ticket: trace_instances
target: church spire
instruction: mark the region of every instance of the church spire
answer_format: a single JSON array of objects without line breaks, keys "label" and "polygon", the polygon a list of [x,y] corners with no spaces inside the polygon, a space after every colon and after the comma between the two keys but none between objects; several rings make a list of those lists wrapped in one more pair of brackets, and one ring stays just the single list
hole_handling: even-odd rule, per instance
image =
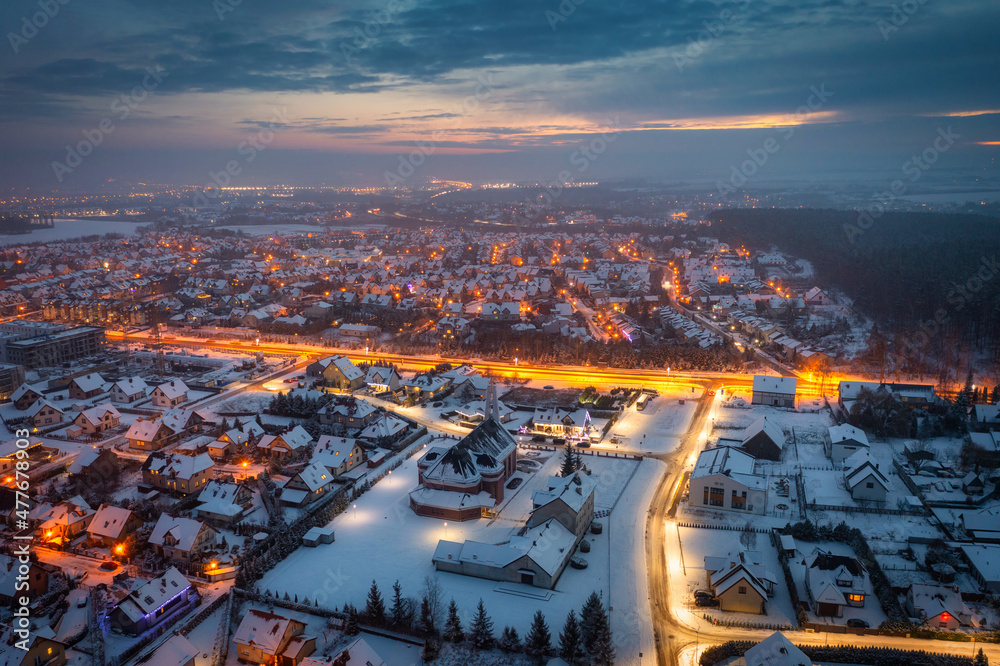
[{"label": "church spire", "polygon": [[487,392],[487,408],[489,413],[488,418],[495,420],[498,423],[500,423],[500,414],[495,381],[491,380]]}]

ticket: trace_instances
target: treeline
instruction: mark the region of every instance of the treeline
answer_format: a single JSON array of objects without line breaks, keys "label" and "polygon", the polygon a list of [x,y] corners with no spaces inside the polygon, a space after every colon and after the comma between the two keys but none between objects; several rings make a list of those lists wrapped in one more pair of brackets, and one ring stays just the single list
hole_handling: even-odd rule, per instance
[{"label": "treeline", "polygon": [[889,213],[796,209],[740,209],[715,212],[711,217],[714,234],[726,242],[760,250],[772,247],[812,262],[818,285],[840,288],[853,300],[855,309],[872,319],[880,329],[891,334],[896,344],[893,351],[900,362],[918,363],[925,355],[956,362],[955,351],[987,353],[993,361],[1000,358],[1000,226],[996,220],[984,216],[925,213]]}]

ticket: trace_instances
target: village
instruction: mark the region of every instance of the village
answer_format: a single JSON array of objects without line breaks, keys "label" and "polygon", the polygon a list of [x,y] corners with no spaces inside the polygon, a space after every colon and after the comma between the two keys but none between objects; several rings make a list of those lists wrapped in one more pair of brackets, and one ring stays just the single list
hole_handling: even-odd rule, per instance
[{"label": "village", "polygon": [[[654,636],[665,621],[695,637],[693,661],[720,635],[837,637],[990,643],[1000,627],[999,416],[995,392],[971,382],[955,393],[930,383],[851,378],[844,373],[852,349],[865,346],[865,324],[810,282],[807,266],[697,238],[664,252],[666,239],[540,235],[531,245],[500,235],[473,245],[460,235],[432,246],[418,233],[364,237],[160,237],[49,245],[0,291],[8,319],[0,323],[2,443],[0,447],[0,596],[11,624],[23,577],[16,548],[29,541],[30,647],[9,664],[285,665],[465,663],[482,656],[511,663],[634,663],[655,651]],[[618,345],[653,351],[625,367]],[[18,641],[8,625],[5,646]]]}]

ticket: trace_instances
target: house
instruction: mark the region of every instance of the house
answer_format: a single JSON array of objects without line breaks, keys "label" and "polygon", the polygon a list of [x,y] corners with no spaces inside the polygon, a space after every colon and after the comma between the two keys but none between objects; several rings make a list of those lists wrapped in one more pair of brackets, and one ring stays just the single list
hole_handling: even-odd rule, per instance
[{"label": "house", "polygon": [[89,373],[89,374],[74,378],[70,382],[68,388],[70,398],[77,400],[85,400],[103,393],[106,382],[100,374],[96,373]]},{"label": "house", "polygon": [[491,514],[494,507],[503,501],[505,484],[516,470],[516,441],[499,421],[499,410],[495,386],[491,386],[489,400],[491,407],[490,417],[458,441],[441,439],[430,443],[417,463],[419,488],[409,494],[411,508],[419,515],[459,521],[476,519]]},{"label": "house", "polygon": [[362,638],[358,638],[328,660],[323,660],[307,658],[302,661],[300,666],[387,666],[387,664],[369,644]]},{"label": "house", "polygon": [[180,380],[172,380],[156,386],[151,393],[153,406],[167,409],[176,407],[187,401],[189,388]]},{"label": "house", "polygon": [[811,305],[826,306],[831,304],[831,300],[827,294],[818,287],[814,287],[805,293],[804,300],[807,305]]},{"label": "house", "polygon": [[116,478],[120,473],[119,458],[111,449],[100,449],[92,447],[86,447],[76,455],[67,470],[68,474],[78,479],[88,486],[92,487],[109,480]]},{"label": "house", "polygon": [[406,421],[392,414],[382,413],[358,434],[357,438],[375,446],[388,447],[404,435],[409,425]]},{"label": "house", "polygon": [[840,406],[849,412],[852,406],[862,391],[866,390],[873,393],[884,391],[892,395],[905,406],[922,408],[940,402],[933,385],[894,383],[866,382],[852,380],[838,382],[838,402]]},{"label": "house", "polygon": [[740,448],[756,458],[780,462],[785,441],[784,433],[780,427],[763,416],[750,425],[745,431]]},{"label": "house", "polygon": [[856,557],[832,554],[817,547],[813,552],[801,561],[805,568],[805,588],[816,615],[827,617],[843,617],[844,606],[863,608],[867,597],[872,593],[872,586],[866,569]]},{"label": "house", "polygon": [[174,567],[170,567],[166,572],[154,579],[139,583],[110,613],[110,624],[128,635],[136,636],[169,620],[173,620],[194,608],[198,600],[198,594],[190,582]]},{"label": "house", "polygon": [[66,431],[72,437],[77,437],[85,434],[94,435],[119,426],[121,415],[117,408],[109,404],[105,404],[88,408],[78,414],[73,421],[73,426]]},{"label": "house", "polygon": [[321,544],[326,544],[333,543],[335,539],[334,529],[330,528],[320,527],[314,526],[307,531],[303,536],[303,545],[309,547],[315,547]]},{"label": "house", "polygon": [[906,594],[906,610],[910,617],[919,618],[924,625],[933,629],[955,630],[969,626],[973,623],[972,613],[963,600],[957,586],[949,585],[935,585],[911,583]]},{"label": "house", "polygon": [[163,557],[181,560],[189,562],[201,552],[215,545],[218,532],[204,522],[188,518],[162,513],[159,517],[147,542],[153,545],[156,552]]},{"label": "house", "polygon": [[125,437],[130,448],[146,451],[158,451],[179,441],[181,433],[168,425],[160,419],[147,419],[139,416],[131,425],[126,433]]},{"label": "house", "polygon": [[62,501],[53,506],[41,506],[35,518],[38,525],[38,530],[42,542],[47,545],[61,546],[84,534],[94,516],[95,512],[80,496],[75,496],[71,499]]},{"label": "house", "polygon": [[554,588],[574,551],[578,541],[576,536],[554,518],[528,529],[521,535],[512,536],[503,544],[493,544],[471,541],[462,543],[440,540],[431,560],[437,570],[492,580],[528,585],[548,589]]},{"label": "house", "polygon": [[109,547],[112,547],[120,543],[131,533],[143,525],[141,517],[129,510],[123,508],[102,504],[96,512],[86,530],[90,541]]},{"label": "house", "polygon": [[199,493],[196,514],[198,518],[209,522],[215,525],[228,526],[239,522],[243,517],[246,511],[251,505],[253,493],[249,487],[240,483],[230,483],[214,480],[208,482]]},{"label": "house", "polygon": [[320,423],[328,425],[333,424],[338,424],[350,429],[359,428],[364,428],[377,418],[379,411],[374,405],[367,401],[358,399],[352,396],[336,396],[332,400],[321,408],[318,412],[318,416]]},{"label": "house", "polygon": [[154,451],[141,466],[143,485],[157,489],[185,495],[200,491],[214,474],[214,462],[205,452],[196,456],[189,456],[173,453],[167,454]]},{"label": "house", "polygon": [[721,509],[745,512],[763,515],[766,510],[766,479],[756,471],[756,460],[753,456],[738,448],[723,446],[705,450],[699,455],[691,475],[689,485],[689,504],[693,507],[712,507]]},{"label": "house", "polygon": [[428,372],[429,373],[417,374],[414,378],[404,381],[402,385],[406,392],[407,396],[415,400],[432,400],[438,397],[451,386],[451,380],[443,374]]},{"label": "house", "polygon": [[14,649],[6,655],[8,660],[4,663],[13,666],[63,666],[69,662],[65,654],[67,646],[55,638],[53,629],[47,626],[31,633],[27,650]]},{"label": "house", "polygon": [[1000,403],[994,404],[977,404],[973,405],[970,415],[970,419],[973,424],[981,426],[985,426],[1000,425]]},{"label": "house", "polygon": [[307,376],[320,379],[325,385],[346,391],[353,391],[361,388],[364,384],[365,374],[351,362],[348,357],[341,355],[335,355],[317,361],[307,366]]},{"label": "house", "polygon": [[982,472],[977,470],[968,472],[962,480],[962,490],[968,495],[982,495],[986,487],[987,480],[983,477],[987,476]]},{"label": "house", "polygon": [[824,442],[826,454],[834,464],[839,464],[860,450],[868,450],[870,446],[864,431],[848,424],[828,427]]},{"label": "house", "polygon": [[271,457],[277,460],[286,459],[297,451],[305,450],[312,441],[312,437],[301,425],[296,425],[294,428],[278,435],[263,435],[257,442],[256,446],[258,450],[266,451]]},{"label": "house", "polygon": [[964,511],[958,515],[959,523],[967,536],[977,543],[1000,543],[1000,508],[989,507],[978,511]]},{"label": "house", "polygon": [[995,468],[1000,466],[1000,431],[992,430],[986,432],[973,432],[969,433],[968,438],[970,445],[974,448],[977,455],[976,457],[983,464]]},{"label": "house", "polygon": [[334,477],[323,464],[314,461],[310,463],[288,480],[281,490],[280,500],[284,504],[294,506],[303,506],[317,499],[329,490]]},{"label": "house", "polygon": [[379,393],[392,391],[393,392],[397,391],[400,387],[401,379],[397,371],[393,368],[389,368],[378,366],[370,366],[365,374],[364,383],[374,392]]},{"label": "house", "polygon": [[149,387],[147,383],[140,377],[132,377],[113,382],[110,392],[110,397],[113,402],[127,404],[133,403],[146,398]]},{"label": "house", "polygon": [[24,383],[13,392],[10,397],[11,401],[19,411],[24,411],[31,407],[37,400],[43,397],[41,389],[28,383]]},{"label": "house", "polygon": [[591,419],[589,412],[584,409],[566,410],[553,407],[551,408],[536,408],[530,422],[530,428],[532,432],[549,436],[568,438],[584,438],[588,436]]},{"label": "house", "polygon": [[144,661],[144,666],[196,666],[196,659],[204,653],[197,648],[183,635],[179,633],[175,633],[166,641],[157,647],[149,659]]},{"label": "house", "polygon": [[776,632],[747,650],[742,658],[732,662],[732,666],[812,666],[814,661],[780,632]]},{"label": "house", "polygon": [[867,450],[860,450],[844,461],[844,478],[846,486],[854,500],[885,502],[889,487],[888,477],[879,469],[880,463],[874,462],[869,456]]},{"label": "house", "polygon": [[234,453],[244,449],[248,449],[261,439],[265,434],[263,427],[255,421],[251,420],[237,425],[218,436],[218,441],[230,444],[230,452]]},{"label": "house", "polygon": [[322,435],[319,440],[313,452],[311,461],[320,463],[335,477],[339,476],[366,460],[366,452],[355,439]]},{"label": "house", "polygon": [[283,665],[287,663],[298,663],[298,661],[286,662],[285,652],[290,648],[301,657],[308,657],[312,650],[308,649],[310,640],[314,645],[315,639],[303,635],[305,624],[297,620],[284,617],[280,615],[251,608],[242,618],[233,636],[233,641],[237,647],[237,659],[241,662],[251,664],[266,664]]},{"label": "house", "polygon": [[718,600],[720,610],[727,611],[764,614],[766,609],[767,593],[762,583],[742,563],[730,568],[716,571],[711,578],[711,589]]},{"label": "house", "polygon": [[970,574],[980,585],[983,590],[991,594],[1000,594],[1000,545],[992,544],[962,544],[960,547],[965,560],[969,565]]},{"label": "house", "polygon": [[752,404],[768,405],[772,406],[794,408],[796,403],[796,390],[797,380],[793,377],[781,377],[762,375],[755,375],[753,379],[752,398]]},{"label": "house", "polygon": [[60,409],[45,399],[38,399],[27,411],[27,417],[29,422],[36,428],[62,423],[64,416],[64,412]]},{"label": "house", "polygon": [[34,598],[47,592],[49,583],[49,567],[33,560],[28,563],[26,575],[22,571],[18,558],[4,554],[0,554],[0,603],[5,604],[7,608],[13,608],[15,597],[22,596],[27,596]]},{"label": "house", "polygon": [[536,490],[532,496],[532,508],[527,524],[529,528],[538,526],[554,518],[581,540],[593,521],[596,481],[589,475],[578,470],[568,477],[550,476],[545,490]]}]

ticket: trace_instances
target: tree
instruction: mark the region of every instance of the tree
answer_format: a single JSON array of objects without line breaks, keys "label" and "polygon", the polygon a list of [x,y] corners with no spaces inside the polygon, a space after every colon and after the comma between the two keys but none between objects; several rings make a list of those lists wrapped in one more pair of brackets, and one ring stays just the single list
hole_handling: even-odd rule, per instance
[{"label": "tree", "polygon": [[452,599],[449,604],[448,611],[448,615],[445,626],[444,637],[445,640],[453,643],[461,643],[465,638],[461,623],[456,602]]},{"label": "tree", "polygon": [[588,653],[592,653],[594,641],[598,634],[599,628],[607,623],[607,616],[601,600],[599,596],[596,592],[592,592],[582,607],[580,615],[580,628],[584,643],[584,647]]},{"label": "tree", "polygon": [[525,639],[524,652],[529,656],[534,657],[537,663],[541,664],[551,652],[551,635],[545,619],[544,615],[541,611],[537,611],[533,617],[531,628]]},{"label": "tree", "polygon": [[436,625],[428,598],[426,595],[421,598],[420,613],[417,624],[417,629],[426,636],[432,636],[436,634]]},{"label": "tree", "polygon": [[480,598],[474,618],[470,628],[469,634],[470,642],[475,650],[487,650],[492,648],[495,641],[493,633],[493,622],[486,612],[483,600]]},{"label": "tree", "polygon": [[576,462],[571,445],[567,443],[565,450],[560,473],[560,476],[564,477],[568,477],[572,475],[576,469]]},{"label": "tree", "polygon": [[353,605],[349,605],[345,610],[347,614],[347,618],[344,629],[344,633],[350,636],[358,635],[360,632],[357,609]]},{"label": "tree", "polygon": [[365,615],[370,623],[376,626],[383,626],[386,621],[386,609],[383,599],[376,582],[373,579],[368,595],[365,611]]},{"label": "tree", "polygon": [[440,654],[440,646],[436,638],[432,637],[428,637],[425,642],[421,657],[424,662],[430,662],[435,660]]},{"label": "tree", "polygon": [[517,632],[513,627],[505,626],[497,645],[500,650],[506,653],[515,653],[520,652],[522,648],[519,636]]},{"label": "tree", "polygon": [[590,654],[591,658],[591,664],[594,666],[613,666],[616,655],[612,643],[612,638],[609,626],[606,621],[599,629],[597,635],[594,640]]},{"label": "tree", "polygon": [[576,664],[584,654],[581,645],[581,640],[580,629],[575,612],[572,609],[567,616],[564,626],[559,638],[559,656],[564,660],[570,664]]},{"label": "tree", "polygon": [[974,660],[973,664],[976,666],[988,666],[988,660],[984,653],[982,648],[980,648]]},{"label": "tree", "polygon": [[392,606],[390,610],[390,621],[395,628],[407,630],[411,627],[412,621],[408,600],[403,597],[401,593],[401,586],[398,580],[393,585],[393,595]]},{"label": "tree", "polygon": [[751,522],[747,521],[741,531],[739,540],[745,549],[750,550],[756,546],[757,534]]}]

